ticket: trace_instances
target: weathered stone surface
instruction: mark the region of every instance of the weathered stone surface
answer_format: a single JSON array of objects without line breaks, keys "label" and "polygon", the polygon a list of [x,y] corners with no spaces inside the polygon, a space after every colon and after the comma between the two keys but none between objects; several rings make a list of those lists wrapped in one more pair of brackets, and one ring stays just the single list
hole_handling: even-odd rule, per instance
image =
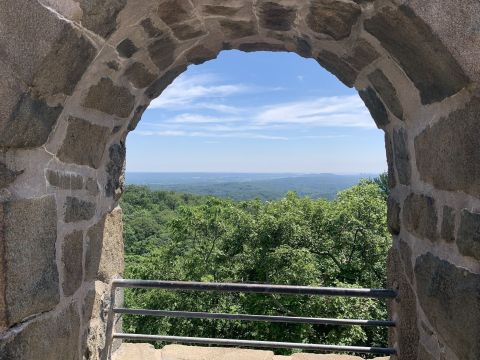
[{"label": "weathered stone surface", "polygon": [[17,177],[23,173],[23,171],[15,171],[8,168],[6,164],[0,162],[0,189],[6,187],[10,184],[14,182]]},{"label": "weathered stone surface", "polygon": [[314,0],[311,2],[310,11],[306,20],[309,27],[315,32],[329,35],[336,40],[344,39],[350,35],[352,27],[356,22],[361,13],[360,7],[356,4],[350,1],[330,0]]},{"label": "weathered stone surface", "polygon": [[92,124],[85,120],[80,118],[70,117],[65,139],[57,155],[60,160],[67,163],[74,163],[80,165],[86,165],[95,168],[99,167],[105,149],[109,131],[108,128]]},{"label": "weathered stone surface", "polygon": [[147,108],[149,106],[143,105],[139,106],[135,109],[134,115],[131,120],[128,126],[128,130],[130,131],[134,130],[137,126],[144,112]]},{"label": "weathered stone surface", "polygon": [[116,61],[113,60],[111,61],[106,62],[106,66],[111,69],[115,71],[118,71],[120,67],[120,64]]},{"label": "weathered stone surface", "polygon": [[172,25],[171,28],[176,38],[180,40],[187,40],[196,38],[205,35],[206,33],[201,22],[195,19],[188,22]]},{"label": "weathered stone surface", "polygon": [[129,58],[133,56],[138,50],[138,49],[135,45],[131,39],[126,38],[118,44],[116,48],[119,55],[125,58]]},{"label": "weathered stone surface", "polygon": [[459,228],[457,241],[457,245],[461,253],[466,256],[474,257],[475,259],[480,260],[480,213],[474,213],[464,209],[461,213],[461,219]]},{"label": "weathered stone surface", "polygon": [[96,180],[92,178],[88,178],[86,181],[85,188],[90,194],[90,195],[94,196],[98,195],[99,191],[99,189],[98,184]]},{"label": "weathered stone surface", "polygon": [[218,5],[205,5],[203,8],[203,12],[210,15],[226,16],[229,17],[233,16],[237,14],[241,8],[239,7],[228,6]]},{"label": "weathered stone surface", "polygon": [[108,283],[113,277],[120,276],[123,272],[124,268],[123,257],[123,237],[122,212],[120,208],[116,208],[111,213],[106,215],[101,221],[88,230],[87,237],[87,247],[86,251],[85,276],[86,280],[91,281],[96,279]]},{"label": "weathered stone surface", "polygon": [[319,64],[334,75],[348,87],[352,87],[358,75],[358,71],[353,68],[344,60],[337,55],[331,52],[325,50],[320,52],[316,59]]},{"label": "weathered stone surface", "polygon": [[358,71],[361,71],[365,67],[370,64],[374,61],[380,57],[378,53],[366,40],[360,39],[356,41],[354,48],[350,52],[350,53],[346,60],[350,65]]},{"label": "weathered stone surface", "polygon": [[403,108],[400,102],[396,91],[393,85],[390,81],[384,74],[379,68],[367,76],[372,85],[379,94],[385,104],[388,108],[398,119],[403,120]]},{"label": "weathered stone surface", "polygon": [[283,6],[277,3],[270,1],[262,1],[259,5],[259,11],[260,25],[265,28],[272,30],[279,31],[287,31],[291,29],[296,17],[296,9],[292,7]]},{"label": "weathered stone surface", "polygon": [[462,191],[477,197],[480,197],[480,155],[478,143],[480,136],[480,128],[478,124],[478,115],[480,111],[480,98],[475,97],[462,109],[453,112],[447,118],[443,118],[433,125],[427,128],[415,138],[416,163],[422,179],[440,189],[454,191]]},{"label": "weathered stone surface", "polygon": [[79,199],[75,197],[67,197],[65,205],[65,217],[64,221],[67,223],[72,222],[83,221],[92,219],[95,214],[96,208],[95,203],[90,202]]},{"label": "weathered stone surface", "polygon": [[125,168],[126,148],[124,143],[117,143],[112,145],[109,149],[109,161],[107,164],[106,169],[108,176],[107,182],[105,190],[107,196],[114,197],[118,199],[122,193],[124,188],[124,176]]},{"label": "weathered stone surface", "polygon": [[393,197],[389,196],[387,204],[387,219],[389,231],[394,235],[398,235],[400,232],[401,227],[400,218],[400,205]]},{"label": "weathered stone surface", "polygon": [[177,76],[186,70],[186,65],[182,65],[171,69],[149,86],[145,92],[146,96],[150,99],[153,99],[159,96],[163,91],[169,85],[174,81]]},{"label": "weathered stone surface", "polygon": [[443,209],[442,221],[441,228],[441,236],[444,240],[448,242],[452,242],[455,241],[455,210],[452,208],[448,206],[444,206]]},{"label": "weathered stone surface", "polygon": [[64,278],[62,283],[64,295],[67,296],[73,295],[80,286],[82,282],[83,272],[82,265],[83,253],[83,231],[74,231],[73,233],[66,235],[62,247],[62,256],[63,274]]},{"label": "weathered stone surface", "polygon": [[359,95],[364,102],[376,124],[379,129],[389,124],[389,119],[388,114],[384,105],[380,99],[377,95],[376,91],[371,88],[372,87],[367,87],[367,88],[359,91]]},{"label": "weathered stone surface", "polygon": [[437,225],[437,213],[435,205],[435,200],[429,196],[411,193],[405,200],[403,207],[403,222],[406,228],[412,233],[420,237],[428,239],[434,242],[437,238],[437,233],[436,229]]},{"label": "weathered stone surface", "polygon": [[174,58],[175,44],[171,37],[167,34],[164,34],[148,46],[148,50],[153,63],[157,66],[159,70],[163,71],[174,62]]},{"label": "weathered stone surface", "polygon": [[118,116],[124,118],[128,117],[133,109],[135,101],[135,97],[130,92],[127,88],[115,85],[111,79],[103,77],[97,84],[92,86],[84,100],[83,105],[89,108],[95,109],[105,113]]},{"label": "weathered stone surface", "polygon": [[237,20],[223,19],[219,21],[219,22],[223,32],[226,38],[231,39],[241,38],[251,36],[256,34],[257,32],[254,22],[249,21]]},{"label": "weathered stone surface", "polygon": [[193,16],[193,7],[190,1],[186,0],[168,0],[162,2],[157,9],[157,14],[165,23],[169,25],[185,21],[191,19]]},{"label": "weathered stone surface", "polygon": [[411,178],[411,169],[410,156],[409,151],[407,145],[407,132],[402,128],[398,130],[394,130],[393,135],[393,149],[395,165],[397,172],[399,182],[403,185],[409,185]]},{"label": "weathered stone surface", "polygon": [[0,340],[0,360],[56,360],[60,359],[65,360],[80,360],[79,355],[79,341],[80,318],[78,314],[76,304],[72,303],[59,313],[48,314],[34,320],[26,325],[22,331],[14,335],[12,339]]},{"label": "weathered stone surface", "polygon": [[144,88],[150,85],[154,81],[155,81],[157,76],[148,70],[148,69],[143,63],[137,62],[133,62],[125,71],[125,75],[130,82],[137,88]]},{"label": "weathered stone surface", "polygon": [[458,267],[428,253],[418,258],[415,266],[416,286],[419,302],[428,319],[447,345],[452,349],[459,359],[480,359],[480,343],[477,338],[480,331],[480,276]]},{"label": "weathered stone surface", "polygon": [[281,44],[277,44],[265,43],[259,42],[261,43],[244,43],[239,45],[238,50],[244,51],[245,52],[266,51],[286,51],[286,48]]},{"label": "weathered stone surface", "polygon": [[5,307],[0,309],[0,329],[13,325],[34,314],[50,310],[59,302],[59,286],[56,262],[57,217],[55,200],[54,196],[47,196],[42,198],[13,201],[0,204],[0,228],[2,229],[0,247],[1,264],[0,281],[0,297],[4,303]]},{"label": "weathered stone surface", "polygon": [[189,50],[186,54],[186,58],[188,62],[197,65],[201,64],[209,60],[215,59],[217,57],[217,53],[210,49],[203,46],[204,45],[199,45]]},{"label": "weathered stone surface", "polygon": [[400,64],[402,68],[413,82],[420,92],[421,100],[424,105],[439,101],[456,93],[466,86],[469,81],[455,59],[437,36],[426,23],[413,12],[408,6],[403,5],[398,8],[384,7],[375,16],[365,21],[365,29],[380,40],[383,46]]},{"label": "weathered stone surface", "polygon": [[58,171],[48,170],[46,172],[46,177],[50,185],[61,189],[72,190],[81,190],[83,187],[83,176],[72,173],[65,172],[63,173]]},{"label": "weathered stone surface", "polygon": [[15,107],[8,120],[6,120],[0,133],[0,147],[15,148],[27,148],[38,147],[44,144],[47,140],[63,108],[62,106],[57,106],[51,107],[43,100],[34,97],[29,93],[24,93],[20,98]]},{"label": "weathered stone surface", "polygon": [[146,18],[140,22],[140,24],[149,37],[154,38],[159,36],[163,34],[163,32],[157,27],[154,24],[150,18]]},{"label": "weathered stone surface", "polygon": [[125,7],[127,0],[80,0],[80,6],[83,12],[83,16],[81,21],[83,26],[107,39],[116,29],[116,18],[120,11]]},{"label": "weathered stone surface", "polygon": [[385,144],[386,156],[388,171],[388,185],[390,189],[394,189],[396,185],[396,181],[394,167],[394,161],[393,146],[392,141],[390,136],[387,131],[384,138]]}]

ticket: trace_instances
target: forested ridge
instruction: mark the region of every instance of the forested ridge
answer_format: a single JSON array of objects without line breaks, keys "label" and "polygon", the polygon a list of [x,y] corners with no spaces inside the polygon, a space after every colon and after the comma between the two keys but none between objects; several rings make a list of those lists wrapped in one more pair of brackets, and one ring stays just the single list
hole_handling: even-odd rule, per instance
[{"label": "forested ridge", "polygon": [[[386,194],[388,190],[384,175],[375,181],[362,179],[359,184],[339,193],[334,200],[314,199],[299,196],[291,191],[284,199],[269,201],[254,200],[240,201],[162,191],[152,191],[145,187],[128,186],[122,200],[125,224],[126,278],[261,283],[322,286],[382,288],[386,286],[386,258],[390,243],[386,222]],[[385,303],[377,300],[324,297],[172,292],[153,290],[128,290],[124,298],[128,307],[140,308],[296,316],[307,316],[341,318],[386,319],[387,315]],[[305,325],[214,320],[195,320],[129,316],[124,319],[124,331],[137,333],[321,343],[352,345],[386,345],[386,331],[375,327]]]}]

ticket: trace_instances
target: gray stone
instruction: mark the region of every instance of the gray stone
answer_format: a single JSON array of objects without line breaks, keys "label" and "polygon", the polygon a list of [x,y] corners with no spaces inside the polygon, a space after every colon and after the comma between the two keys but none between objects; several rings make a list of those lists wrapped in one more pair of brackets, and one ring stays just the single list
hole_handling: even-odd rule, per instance
[{"label": "gray stone", "polygon": [[17,177],[23,173],[23,171],[15,171],[8,168],[6,164],[0,162],[0,189],[7,187],[10,184],[14,182]]},{"label": "gray stone", "polygon": [[133,56],[138,50],[138,49],[135,45],[132,40],[127,38],[122,41],[118,44],[116,48],[119,55],[125,58],[129,58]]},{"label": "gray stone", "polygon": [[381,70],[378,69],[367,76],[369,80],[372,85],[379,94],[385,104],[388,108],[398,119],[403,120],[403,108],[400,102],[396,91],[393,85],[390,81],[384,74]]},{"label": "gray stone", "polygon": [[393,197],[389,196],[387,204],[387,218],[388,228],[391,234],[395,235],[399,234],[401,229],[400,216],[400,205]]},{"label": "gray stone", "polygon": [[380,57],[378,53],[366,40],[360,39],[355,42],[355,45],[345,60],[355,69],[359,72],[368,65]]},{"label": "gray stone", "polygon": [[148,51],[153,63],[157,66],[159,70],[163,71],[174,62],[175,44],[173,40],[168,34],[164,34],[148,46]]},{"label": "gray stone", "polygon": [[205,5],[203,8],[203,12],[210,15],[224,16],[229,17],[236,15],[241,9],[242,8],[237,7],[218,5]]},{"label": "gray stone", "polygon": [[85,188],[89,193],[89,194],[93,196],[97,196],[99,193],[99,188],[96,180],[92,178],[88,178],[86,181]]},{"label": "gray stone", "polygon": [[58,171],[48,170],[46,172],[46,177],[50,185],[56,187],[60,189],[71,190],[81,190],[83,187],[83,176],[72,173],[63,173]]},{"label": "gray stone", "polygon": [[380,99],[377,95],[376,91],[371,88],[372,87],[367,87],[367,88],[359,91],[359,95],[364,102],[376,124],[378,128],[382,128],[389,124],[389,119],[388,114],[384,105]]},{"label": "gray stone", "polygon": [[337,55],[328,51],[324,50],[319,53],[316,59],[319,64],[338,78],[342,82],[348,87],[352,87],[358,75],[358,71],[354,69],[351,65]]},{"label": "gray stone", "polygon": [[12,339],[0,339],[0,360],[80,360],[79,353],[80,318],[75,303],[72,303],[58,313],[51,313],[37,318],[28,323],[22,331],[15,334]]},{"label": "gray stone", "polygon": [[159,36],[163,34],[162,30],[161,30],[157,27],[154,24],[150,18],[146,18],[140,22],[140,24],[143,28],[144,30],[150,38],[154,38]]},{"label": "gray stone", "polygon": [[419,257],[416,262],[415,269],[417,295],[421,306],[429,321],[448,347],[452,349],[459,359],[480,359],[480,343],[477,338],[480,331],[480,275],[469,272],[429,253]]},{"label": "gray stone", "polygon": [[388,185],[390,189],[394,189],[396,186],[396,181],[394,167],[394,160],[393,147],[390,135],[386,131],[384,139],[385,143],[386,156],[388,171]]},{"label": "gray stone", "polygon": [[84,221],[92,219],[95,214],[96,208],[96,204],[91,202],[82,200],[74,197],[66,197],[65,210],[65,217],[64,221],[67,223],[73,222]]},{"label": "gray stone", "polygon": [[87,281],[99,280],[103,282],[107,283],[113,278],[121,275],[124,269],[123,254],[123,237],[122,212],[120,208],[116,208],[109,214],[105,215],[101,221],[88,230],[87,235],[86,264],[85,262],[85,277]]},{"label": "gray stone", "polygon": [[153,99],[159,96],[166,88],[169,85],[183,72],[186,70],[186,65],[182,65],[177,67],[176,67],[169,70],[162,76],[149,86],[145,92],[146,96],[150,99]]},{"label": "gray stone", "polygon": [[224,19],[220,19],[219,23],[222,29],[222,31],[226,38],[230,39],[234,39],[252,36],[258,32],[254,23],[250,21],[236,20]]},{"label": "gray stone", "polygon": [[83,105],[89,108],[95,109],[105,113],[118,116],[124,118],[128,117],[131,113],[135,104],[135,98],[127,88],[115,85],[111,79],[104,77],[97,84],[90,87],[88,94],[84,100]]},{"label": "gray stone", "polygon": [[198,45],[193,48],[186,53],[186,58],[188,62],[197,65],[201,64],[209,60],[215,59],[217,57],[217,53],[210,49],[202,45]]},{"label": "gray stone", "polygon": [[429,352],[426,349],[422,344],[420,344],[418,352],[418,356],[417,360],[439,360],[435,357]]},{"label": "gray stone", "polygon": [[144,112],[147,108],[149,106],[145,105],[142,105],[137,107],[131,120],[128,126],[128,130],[130,131],[134,130],[137,126]]},{"label": "gray stone", "polygon": [[83,275],[83,231],[74,231],[73,233],[66,235],[62,247],[63,280],[63,291],[65,296],[70,296],[75,293],[82,283]]},{"label": "gray stone", "polygon": [[461,213],[461,219],[459,228],[457,241],[457,245],[461,253],[465,256],[469,256],[474,258],[480,261],[480,213],[473,213],[468,211],[464,209]]},{"label": "gray stone", "polygon": [[434,241],[437,239],[437,230],[436,232],[438,218],[434,199],[428,196],[412,193],[405,199],[403,207],[403,222],[407,230],[414,234],[414,235]]},{"label": "gray stone", "polygon": [[80,165],[86,165],[95,168],[99,167],[106,145],[108,138],[109,130],[108,128],[92,124],[85,120],[79,118],[71,117],[70,116],[65,139],[57,155],[60,160],[67,163],[74,163]]},{"label": "gray stone", "polygon": [[398,61],[405,72],[414,83],[420,92],[422,104],[428,104],[442,100],[458,92],[470,82],[455,59],[429,26],[407,6],[403,5],[398,8],[384,7],[380,9],[378,13],[371,18],[366,20],[364,24],[366,30],[380,40],[383,47]]},{"label": "gray stone", "polygon": [[238,50],[246,52],[267,51],[271,51],[273,52],[278,51],[282,52],[287,50],[283,44],[275,44],[269,43],[257,42],[255,43],[245,43],[241,44],[238,46]]},{"label": "gray stone", "polygon": [[0,247],[0,300],[5,305],[0,308],[0,330],[5,327],[9,327],[32,315],[50,310],[56,306],[59,301],[59,286],[56,262],[57,218],[55,196],[47,196],[43,198],[12,201],[1,204],[0,209],[0,225],[2,229]]},{"label": "gray stone", "polygon": [[137,62],[133,62],[125,71],[125,75],[130,82],[137,88],[144,88],[150,85],[152,82],[156,80],[157,76],[148,70],[148,69],[143,63]]},{"label": "gray stone", "polygon": [[269,1],[261,1],[259,5],[259,13],[260,25],[265,28],[272,30],[279,31],[287,31],[291,29],[297,13],[295,7],[289,7],[280,5],[280,4]]},{"label": "gray stone", "polygon": [[123,192],[124,186],[124,177],[125,167],[126,149],[125,144],[121,142],[112,145],[109,149],[109,161],[106,167],[106,171],[108,175],[107,183],[105,189],[106,195],[110,197],[115,197],[117,200]]},{"label": "gray stone", "polygon": [[116,61],[113,60],[111,61],[106,62],[107,67],[115,71],[118,71],[120,68],[120,64]]},{"label": "gray stone", "polygon": [[350,35],[352,27],[357,21],[361,13],[361,7],[351,1],[331,0],[312,0],[310,7],[310,11],[306,19],[308,26],[315,32],[329,35],[336,40],[344,39]]},{"label": "gray stone", "polygon": [[295,37],[296,49],[296,53],[301,56],[307,58],[311,58],[312,56],[312,47],[309,39],[305,35],[305,38],[299,37]]},{"label": "gray stone", "polygon": [[201,22],[195,18],[194,20],[187,22],[172,25],[171,28],[176,38],[180,40],[188,40],[196,38],[205,35],[206,33]]},{"label": "gray stone", "polygon": [[193,6],[189,0],[166,0],[159,5],[157,9],[157,15],[168,25],[169,25],[185,21],[191,19],[193,16]]},{"label": "gray stone", "polygon": [[116,29],[116,17],[125,6],[128,0],[80,0],[80,6],[83,12],[83,16],[81,22],[83,26],[107,39]]},{"label": "gray stone", "polygon": [[395,165],[399,182],[403,185],[409,185],[411,178],[411,169],[410,156],[409,151],[407,145],[407,135],[406,131],[402,127],[398,130],[394,130],[393,135],[393,149]]},{"label": "gray stone", "polygon": [[63,110],[63,106],[50,106],[43,100],[34,97],[29,93],[24,93],[20,98],[12,112],[9,119],[3,124],[3,128],[0,134],[0,147],[13,148],[29,148],[38,147],[44,144],[47,140],[58,118]]},{"label": "gray stone", "polygon": [[438,189],[453,191],[461,191],[480,198],[480,154],[478,144],[480,137],[480,128],[478,124],[478,115],[480,111],[480,98],[475,97],[462,109],[456,110],[447,117],[441,119],[433,125],[428,127],[415,138],[416,163],[422,180],[428,182]]},{"label": "gray stone", "polygon": [[442,221],[441,228],[441,236],[444,240],[448,242],[452,242],[455,241],[455,210],[452,208],[448,206],[444,206],[443,209]]}]

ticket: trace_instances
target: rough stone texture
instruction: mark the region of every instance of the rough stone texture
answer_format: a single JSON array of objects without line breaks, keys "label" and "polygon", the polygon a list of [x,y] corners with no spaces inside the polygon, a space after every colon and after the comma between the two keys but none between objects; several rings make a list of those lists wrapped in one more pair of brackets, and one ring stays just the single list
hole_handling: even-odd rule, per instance
[{"label": "rough stone texture", "polygon": [[115,85],[111,79],[104,77],[96,84],[91,87],[83,103],[84,106],[90,108],[98,110],[105,113],[125,118],[129,116],[133,110],[135,99],[128,89]]},{"label": "rough stone texture", "polygon": [[390,189],[394,189],[396,185],[396,181],[394,167],[394,161],[393,146],[390,135],[386,131],[385,135],[385,139],[384,137],[385,143],[386,157],[388,168],[388,184]]},{"label": "rough stone texture", "polygon": [[462,210],[461,215],[461,219],[458,233],[457,244],[460,251],[463,255],[473,257],[478,260],[480,260],[480,213],[474,213],[467,210]]},{"label": "rough stone texture", "polygon": [[204,63],[206,61],[214,59],[217,57],[217,53],[201,45],[198,45],[190,50],[186,55],[188,62],[197,65]]},{"label": "rough stone texture", "polygon": [[359,94],[362,99],[367,107],[378,128],[381,128],[388,125],[389,121],[388,114],[384,105],[380,99],[375,91],[370,86],[365,89],[359,91]]},{"label": "rough stone texture", "polygon": [[188,22],[177,24],[171,26],[173,32],[176,38],[180,40],[188,40],[196,38],[205,35],[206,33],[201,22],[195,19]]},{"label": "rough stone texture", "polygon": [[80,6],[83,12],[83,16],[81,22],[83,26],[105,38],[107,38],[116,30],[116,18],[120,11],[125,7],[127,0],[80,0]]},{"label": "rough stone texture", "polygon": [[125,75],[132,84],[137,88],[144,88],[150,85],[154,81],[156,80],[157,76],[148,70],[148,69],[143,63],[137,62],[133,62],[125,71]]},{"label": "rough stone texture", "polygon": [[403,222],[407,229],[414,234],[420,237],[428,239],[434,242],[437,238],[436,226],[437,222],[437,213],[435,205],[435,200],[431,197],[424,195],[411,193],[405,200],[403,207]]},{"label": "rough stone texture", "polygon": [[64,276],[62,285],[64,294],[65,296],[69,296],[75,293],[75,292],[80,286],[83,279],[83,231],[74,231],[73,233],[66,235],[62,247],[62,256],[63,272]]},{"label": "rough stone texture", "polygon": [[141,21],[140,24],[143,28],[146,33],[150,38],[154,38],[160,36],[163,32],[158,28],[154,24],[150,18],[148,18]]},{"label": "rough stone texture", "polygon": [[99,189],[98,184],[96,180],[92,178],[88,178],[86,181],[85,185],[85,189],[91,194],[89,195],[95,196],[99,194]]},{"label": "rough stone texture", "polygon": [[49,106],[45,101],[35,97],[30,93],[23,93],[19,99],[9,118],[3,123],[3,127],[0,133],[0,147],[11,148],[31,148],[43,145],[47,140],[63,108],[62,106]]},{"label": "rough stone texture", "polygon": [[91,228],[87,234],[87,242],[85,272],[85,277],[87,281],[91,281],[97,279],[104,282],[108,282],[113,278],[119,276],[123,273],[123,237],[122,212],[120,208],[116,208],[111,213],[106,215],[102,220]]},{"label": "rough stone texture", "polygon": [[157,11],[158,16],[167,24],[169,25],[185,21],[191,19],[193,16],[193,8],[191,2],[187,0],[165,0],[158,6]]},{"label": "rough stone texture", "polygon": [[355,41],[355,45],[347,57],[346,60],[352,67],[358,71],[361,71],[365,67],[370,64],[374,61],[379,58],[380,55],[378,53],[367,41],[360,39]]},{"label": "rough stone texture", "polygon": [[12,339],[0,340],[0,360],[80,360],[78,348],[79,348],[79,341],[80,318],[77,312],[76,304],[72,303],[58,313],[49,314],[36,319],[26,325],[22,331],[14,335]]},{"label": "rough stone texture", "polygon": [[124,57],[125,58],[129,58],[133,56],[138,50],[138,49],[135,45],[132,40],[127,38],[120,42],[117,46],[117,50],[120,56]]},{"label": "rough stone texture", "polygon": [[66,198],[65,207],[65,216],[64,221],[67,223],[73,222],[84,221],[92,219],[95,214],[96,208],[96,204],[91,202],[82,200],[75,197],[70,197],[70,196]]},{"label": "rough stone texture", "polygon": [[318,63],[328,71],[333,74],[348,87],[352,87],[358,75],[358,71],[354,69],[351,65],[337,55],[331,52],[324,50],[319,53],[316,59]]},{"label": "rough stone texture", "polygon": [[92,124],[87,121],[86,120],[74,117],[70,117],[64,142],[57,155],[60,160],[67,163],[74,163],[80,165],[86,165],[95,168],[99,168],[100,164],[106,144],[109,131],[107,127],[100,126]]},{"label": "rough stone texture", "polygon": [[442,221],[441,228],[441,236],[444,240],[448,242],[452,242],[455,241],[455,210],[452,208],[448,206],[444,206],[443,209]]},{"label": "rough stone texture", "polygon": [[420,345],[419,347],[418,354],[418,360],[437,360],[434,356],[427,351],[424,346]]},{"label": "rough stone texture", "polygon": [[260,24],[265,28],[272,30],[281,31],[287,31],[291,29],[294,21],[296,17],[296,9],[292,7],[286,7],[271,1],[263,1],[260,3],[259,10]]},{"label": "rough stone texture", "polygon": [[329,35],[336,40],[344,39],[350,35],[352,27],[356,22],[361,12],[360,7],[356,4],[350,1],[330,0],[312,0],[310,8],[310,12],[307,18],[307,24],[315,32]]},{"label": "rough stone texture", "polygon": [[128,130],[131,131],[135,129],[141,119],[142,116],[144,112],[147,108],[147,106],[141,105],[135,109],[134,115],[131,120],[128,126]]},{"label": "rough stone texture", "polygon": [[393,135],[393,149],[395,165],[399,182],[403,185],[410,185],[411,177],[411,171],[410,156],[409,151],[407,145],[407,132],[402,128],[398,130],[394,130]]},{"label": "rough stone texture", "polygon": [[164,34],[148,46],[148,51],[153,62],[157,66],[159,70],[164,70],[174,62],[174,58],[175,44],[172,38],[168,34]]},{"label": "rough stone texture", "polygon": [[72,173],[64,173],[56,171],[50,170],[46,170],[46,177],[50,185],[56,187],[60,189],[73,190],[81,190],[83,187],[83,176]]},{"label": "rough stone texture", "polygon": [[403,109],[398,97],[397,93],[393,85],[390,81],[384,74],[381,70],[378,69],[367,76],[372,85],[379,94],[385,104],[388,108],[395,116],[401,120],[403,119]]},{"label": "rough stone texture", "polygon": [[23,171],[15,171],[8,168],[6,164],[0,162],[0,189],[7,187],[10,184],[14,182],[17,177],[23,173]]},{"label": "rough stone texture", "polygon": [[400,216],[400,205],[393,197],[389,196],[387,204],[387,213],[388,227],[390,232],[394,235],[398,235],[400,232],[401,227]]},{"label": "rough stone texture", "polygon": [[0,241],[1,269],[3,270],[0,274],[0,297],[3,301],[5,308],[0,308],[0,329],[13,325],[34,314],[50,310],[59,302],[59,288],[57,267],[55,262],[56,256],[55,244],[57,237],[57,217],[55,200],[53,196],[46,196],[41,198],[21,200],[2,203],[0,207]]},{"label": "rough stone texture", "polygon": [[480,198],[480,154],[478,150],[478,140],[480,136],[480,128],[478,124],[478,115],[480,111],[480,98],[474,97],[465,107],[452,113],[448,117],[440,119],[437,123],[428,127],[419,135],[415,139],[415,149],[417,166],[422,179],[440,189],[454,191],[462,191]]},{"label": "rough stone texture", "polygon": [[415,266],[416,286],[419,302],[428,319],[444,341],[457,355],[459,359],[480,359],[480,343],[477,338],[480,331],[480,275],[472,273],[464,269],[455,266],[446,261],[440,259],[428,253],[418,258]]},{"label": "rough stone texture", "polygon": [[126,148],[124,143],[118,143],[112,145],[109,150],[109,161],[107,164],[106,169],[108,176],[108,178],[105,190],[107,196],[113,196],[118,199],[123,192],[124,186],[124,174],[125,170]]},{"label": "rough stone texture", "polygon": [[402,68],[414,83],[420,92],[422,103],[427,104],[439,101],[456,93],[468,84],[468,79],[454,58],[427,24],[412,11],[408,6],[403,5],[398,8],[383,7],[378,14],[365,21],[365,29],[379,39],[384,48],[398,61]]},{"label": "rough stone texture", "polygon": [[254,23],[250,21],[244,21],[238,20],[238,21],[227,19],[223,19],[219,21],[222,28],[223,33],[225,34],[226,38],[231,39],[241,38],[251,36],[257,34],[256,28]]},{"label": "rough stone texture", "polygon": [[145,92],[146,96],[150,99],[153,99],[159,96],[163,91],[169,85],[174,81],[177,76],[186,70],[186,66],[182,65],[183,66],[176,67],[168,71],[161,77],[149,86]]}]

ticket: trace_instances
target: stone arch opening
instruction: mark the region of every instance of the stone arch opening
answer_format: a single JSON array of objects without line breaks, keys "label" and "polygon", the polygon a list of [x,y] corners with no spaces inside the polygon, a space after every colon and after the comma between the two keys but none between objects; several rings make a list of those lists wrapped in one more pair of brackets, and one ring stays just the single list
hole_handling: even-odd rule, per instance
[{"label": "stone arch opening", "polygon": [[[199,63],[215,57],[221,49],[289,51],[315,59],[344,83],[359,90],[379,128],[384,129],[392,194],[389,204],[389,225],[394,237],[389,266],[392,286],[398,287],[401,298],[390,307],[399,324],[390,339],[399,352],[398,359],[477,359],[480,349],[476,336],[480,330],[480,313],[478,305],[480,258],[477,230],[480,222],[478,140],[478,36],[475,16],[480,10],[479,3],[469,0],[460,6],[454,1],[426,3],[415,0],[271,0],[231,0],[225,3],[213,0],[109,0],[103,1],[7,0],[0,6],[0,70],[1,76],[0,137],[1,236],[0,253],[0,359],[73,358],[98,358],[102,355],[104,318],[101,309],[106,305],[109,280],[121,275],[121,211],[115,207],[121,194],[126,134],[134,129],[149,102],[158,95],[191,63]],[[472,36],[464,37],[466,28]]]}]

